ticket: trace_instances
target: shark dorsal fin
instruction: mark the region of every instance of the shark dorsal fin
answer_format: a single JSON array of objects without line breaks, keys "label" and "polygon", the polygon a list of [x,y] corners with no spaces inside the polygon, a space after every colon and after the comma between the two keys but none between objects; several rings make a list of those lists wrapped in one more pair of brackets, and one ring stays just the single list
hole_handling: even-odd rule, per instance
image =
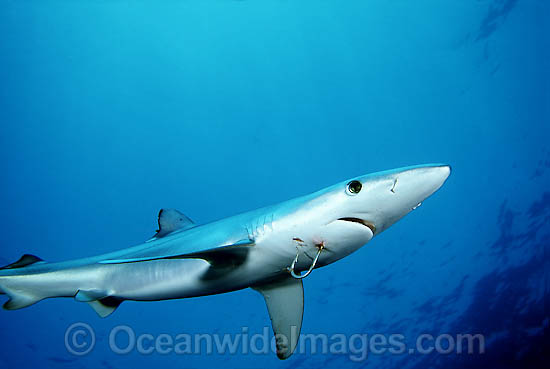
[{"label": "shark dorsal fin", "polygon": [[0,268],[1,269],[11,269],[22,268],[39,262],[43,262],[43,259],[31,254],[24,254],[20,259],[15,262]]},{"label": "shark dorsal fin", "polygon": [[182,213],[175,209],[160,209],[158,217],[158,222],[159,228],[155,234],[154,238],[161,238],[175,231],[180,230],[191,228],[195,226],[194,222]]}]

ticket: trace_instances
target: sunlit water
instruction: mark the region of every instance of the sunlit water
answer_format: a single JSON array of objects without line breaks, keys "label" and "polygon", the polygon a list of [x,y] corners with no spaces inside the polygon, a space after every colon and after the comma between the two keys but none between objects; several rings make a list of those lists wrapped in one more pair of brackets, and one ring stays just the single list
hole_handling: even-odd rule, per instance
[{"label": "sunlit water", "polygon": [[[0,141],[2,265],[30,252],[50,262],[94,255],[137,244],[153,235],[159,207],[176,207],[200,224],[304,194],[354,176],[413,164],[444,162],[453,165],[452,175],[442,189],[411,214],[356,253],[328,267],[317,270],[304,280],[306,301],[302,334],[344,335],[347,344],[343,352],[317,352],[306,342],[288,361],[280,362],[273,353],[208,352],[206,345],[189,353],[158,351],[117,354],[109,343],[114,328],[126,324],[138,336],[210,334],[251,337],[272,329],[262,297],[252,290],[188,300],[148,303],[125,302],[110,318],[100,319],[87,305],[67,299],[48,300],[23,310],[0,313],[0,368],[324,368],[537,368],[548,362],[549,345],[550,121],[548,2],[543,0],[395,1],[213,1],[5,1],[0,12]],[[409,349],[420,334],[482,334],[485,340],[485,354],[372,353],[361,337],[402,335]],[[95,330],[95,348],[83,357],[69,353],[65,345],[66,328],[81,321]],[[122,348],[128,343],[123,331],[115,343]]]}]

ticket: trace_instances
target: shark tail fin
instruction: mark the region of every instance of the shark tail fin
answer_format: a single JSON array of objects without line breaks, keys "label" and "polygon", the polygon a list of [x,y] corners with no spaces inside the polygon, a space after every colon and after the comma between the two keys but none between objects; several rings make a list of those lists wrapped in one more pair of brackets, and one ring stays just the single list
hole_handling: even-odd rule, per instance
[{"label": "shark tail fin", "polygon": [[11,282],[13,277],[14,278],[27,267],[31,265],[45,262],[40,258],[30,254],[24,254],[20,259],[15,262],[0,268],[0,272],[4,272],[6,274],[0,276],[0,294],[4,294],[8,295],[9,299],[3,306],[4,309],[9,310],[14,310],[23,308],[31,305],[45,298],[46,297],[24,288],[17,288]]},{"label": "shark tail fin", "polygon": [[44,299],[44,296],[38,296],[34,294],[25,291],[19,290],[13,290],[9,288],[4,285],[3,280],[11,277],[0,277],[0,290],[3,294],[7,294],[9,297],[8,301],[4,303],[3,308],[7,310],[14,310],[24,308]]}]

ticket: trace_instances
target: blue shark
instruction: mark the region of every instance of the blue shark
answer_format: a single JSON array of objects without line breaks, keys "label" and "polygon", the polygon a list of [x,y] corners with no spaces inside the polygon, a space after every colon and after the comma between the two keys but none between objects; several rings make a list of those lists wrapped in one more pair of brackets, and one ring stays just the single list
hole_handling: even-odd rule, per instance
[{"label": "blue shark", "polygon": [[2,306],[8,310],[20,309],[47,298],[65,297],[89,304],[101,317],[106,317],[116,310],[124,300],[153,301],[211,295],[251,288],[261,293],[265,300],[275,336],[277,355],[280,359],[287,359],[296,349],[302,324],[304,297],[302,280],[315,269],[328,265],[356,251],[414,209],[441,187],[451,173],[450,165],[430,164],[374,173],[347,180],[316,192],[277,204],[201,225],[196,224],[184,214],[174,209],[161,210],[158,217],[159,229],[152,238],[139,245],[107,254],[63,262],[48,263],[35,255],[25,254],[17,261],[0,269],[0,291],[10,299]]}]

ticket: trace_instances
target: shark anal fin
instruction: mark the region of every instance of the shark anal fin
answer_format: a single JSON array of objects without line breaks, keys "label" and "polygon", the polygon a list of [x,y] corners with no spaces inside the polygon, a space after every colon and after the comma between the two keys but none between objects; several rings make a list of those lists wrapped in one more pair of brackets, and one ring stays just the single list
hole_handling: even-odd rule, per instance
[{"label": "shark anal fin", "polygon": [[124,300],[114,297],[107,297],[97,300],[89,301],[87,302],[102,319],[108,316],[113,313]]},{"label": "shark anal fin", "polygon": [[288,276],[281,280],[267,284],[259,285],[252,287],[262,294],[265,300],[267,306],[276,340],[277,356],[283,360],[291,356],[297,345],[299,338],[302,324],[304,301],[304,297],[302,281]]},{"label": "shark anal fin", "polygon": [[24,254],[20,259],[15,262],[0,268],[1,269],[9,269],[22,268],[39,262],[43,262],[43,259],[31,254]]}]

